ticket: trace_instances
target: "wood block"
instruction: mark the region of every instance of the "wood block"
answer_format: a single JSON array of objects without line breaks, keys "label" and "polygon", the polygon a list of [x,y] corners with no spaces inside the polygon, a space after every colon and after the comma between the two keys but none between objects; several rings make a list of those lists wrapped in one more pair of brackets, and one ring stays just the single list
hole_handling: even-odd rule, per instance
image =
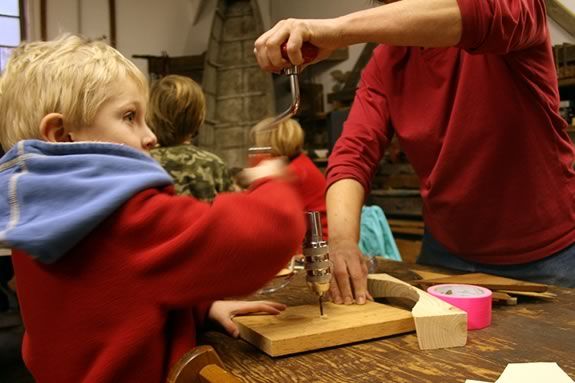
[{"label": "wood block", "polygon": [[413,283],[423,285],[449,284],[449,283],[478,285],[493,290],[507,290],[520,291],[543,292],[547,291],[548,285],[531,282],[523,281],[482,273],[471,273],[440,278],[436,278],[413,281]]},{"label": "wood block", "polygon": [[407,310],[373,302],[368,302],[364,305],[337,305],[327,302],[324,305],[325,318],[320,317],[318,305],[306,305],[290,307],[277,316],[265,315],[238,316],[233,319],[239,326],[241,337],[271,356],[280,356],[335,346],[413,331],[415,327],[411,313]]},{"label": "wood block", "polygon": [[467,313],[417,288],[386,274],[369,274],[368,279],[368,289],[373,298],[384,297],[395,297],[405,299],[415,303],[411,311],[414,319],[419,346],[422,350],[464,346],[467,340]]}]

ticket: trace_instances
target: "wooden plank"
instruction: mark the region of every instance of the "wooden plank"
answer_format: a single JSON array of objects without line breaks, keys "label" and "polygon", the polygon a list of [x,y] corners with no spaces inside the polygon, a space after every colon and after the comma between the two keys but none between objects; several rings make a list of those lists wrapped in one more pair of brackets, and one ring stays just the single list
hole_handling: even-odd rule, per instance
[{"label": "wooden plank", "polygon": [[423,229],[424,225],[423,221],[417,220],[412,220],[392,219],[388,219],[388,223],[392,226],[401,227],[406,227],[419,228]]},{"label": "wooden plank", "polygon": [[478,285],[493,290],[507,290],[520,291],[543,292],[547,291],[548,285],[523,281],[492,275],[481,273],[470,273],[468,274],[457,275],[440,278],[426,279],[413,281],[414,284],[423,285],[432,285],[449,283]]},{"label": "wooden plank", "polygon": [[421,350],[465,346],[467,339],[467,313],[425,292],[386,274],[369,274],[368,279],[368,289],[373,298],[384,297],[395,297],[409,300],[414,303],[411,313],[414,320],[419,346]]},{"label": "wooden plank", "polygon": [[546,300],[555,300],[557,297],[557,295],[549,292],[543,292],[539,293],[539,292],[524,291],[502,290],[498,290],[501,292],[508,294],[520,296],[524,296],[541,299]]},{"label": "wooden plank", "polygon": [[410,271],[412,271],[419,275],[421,278],[425,279],[429,279],[442,278],[449,277],[452,275],[443,273],[429,271],[425,270],[417,270],[413,269]]},{"label": "wooden plank", "polygon": [[335,346],[413,331],[415,327],[410,311],[374,302],[368,302],[364,305],[337,305],[330,303],[324,303],[324,317],[320,317],[318,305],[305,305],[290,307],[277,316],[269,315],[260,315],[240,316],[233,318],[240,330],[240,337],[271,356],[280,356]]}]

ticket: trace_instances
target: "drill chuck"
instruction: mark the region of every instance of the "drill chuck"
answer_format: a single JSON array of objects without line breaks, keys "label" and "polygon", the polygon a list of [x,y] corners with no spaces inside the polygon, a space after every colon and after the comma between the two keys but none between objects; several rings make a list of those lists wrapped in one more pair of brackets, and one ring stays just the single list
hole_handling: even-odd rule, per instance
[{"label": "drill chuck", "polygon": [[306,212],[307,230],[303,247],[304,263],[304,267],[306,274],[306,281],[309,288],[316,294],[321,297],[329,290],[331,275],[331,264],[329,260],[329,254],[327,242],[323,240],[320,216],[320,212],[315,211],[311,212]]}]

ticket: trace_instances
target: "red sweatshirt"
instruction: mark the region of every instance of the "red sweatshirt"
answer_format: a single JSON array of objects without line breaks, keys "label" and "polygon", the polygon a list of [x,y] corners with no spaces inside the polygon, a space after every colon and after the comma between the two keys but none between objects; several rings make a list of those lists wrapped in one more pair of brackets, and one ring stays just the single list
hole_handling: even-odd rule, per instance
[{"label": "red sweatshirt", "polygon": [[325,197],[326,181],[324,176],[315,164],[311,160],[308,156],[302,153],[289,163],[289,168],[296,174],[297,178],[296,186],[303,203],[305,211],[319,211],[321,215],[323,236],[327,241],[328,235]]},{"label": "red sweatshirt", "polygon": [[168,192],[152,189],[137,194],[71,251],[54,264],[42,264],[16,250],[13,258],[22,313],[26,329],[23,351],[25,361],[38,383],[125,383],[164,382],[170,366],[185,352],[195,346],[196,329],[205,319],[211,300],[251,293],[273,277],[287,262],[303,239],[304,229],[301,202],[294,189],[284,182],[266,181],[249,193],[220,194],[211,206],[186,196],[177,197]]},{"label": "red sweatshirt", "polygon": [[454,254],[472,261],[491,264],[519,264],[544,258],[575,242],[575,195],[574,148],[566,132],[566,124],[558,113],[559,100],[557,83],[543,0],[459,0],[463,26],[462,37],[458,47],[435,49],[407,47],[379,46],[363,73],[360,86],[341,137],[329,161],[328,185],[345,178],[357,179],[368,192],[377,165],[393,134],[397,134],[399,141],[420,179],[425,224],[435,238]]}]

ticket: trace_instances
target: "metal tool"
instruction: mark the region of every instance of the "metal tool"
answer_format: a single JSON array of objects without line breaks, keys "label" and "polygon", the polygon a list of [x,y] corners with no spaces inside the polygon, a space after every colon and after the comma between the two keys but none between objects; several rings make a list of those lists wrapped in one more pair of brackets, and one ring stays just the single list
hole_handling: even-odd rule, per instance
[{"label": "metal tool", "polygon": [[331,263],[329,260],[329,254],[327,242],[323,239],[320,213],[316,211],[305,212],[307,225],[307,229],[303,245],[304,265],[304,269],[306,273],[306,281],[308,286],[313,292],[319,296],[320,315],[323,316],[323,305],[322,298],[329,289],[331,277]]},{"label": "metal tool", "polygon": [[[300,66],[292,66],[283,70],[282,74],[289,76],[290,80],[290,85],[292,100],[290,107],[280,114],[278,115],[266,126],[262,130],[274,128],[282,122],[294,116],[298,112],[300,105],[300,97],[299,80]],[[319,50],[316,46],[308,42],[304,42],[301,48],[301,51],[304,62],[306,64],[312,61],[317,57]],[[286,42],[281,45],[281,53],[283,58],[289,61]]]}]

